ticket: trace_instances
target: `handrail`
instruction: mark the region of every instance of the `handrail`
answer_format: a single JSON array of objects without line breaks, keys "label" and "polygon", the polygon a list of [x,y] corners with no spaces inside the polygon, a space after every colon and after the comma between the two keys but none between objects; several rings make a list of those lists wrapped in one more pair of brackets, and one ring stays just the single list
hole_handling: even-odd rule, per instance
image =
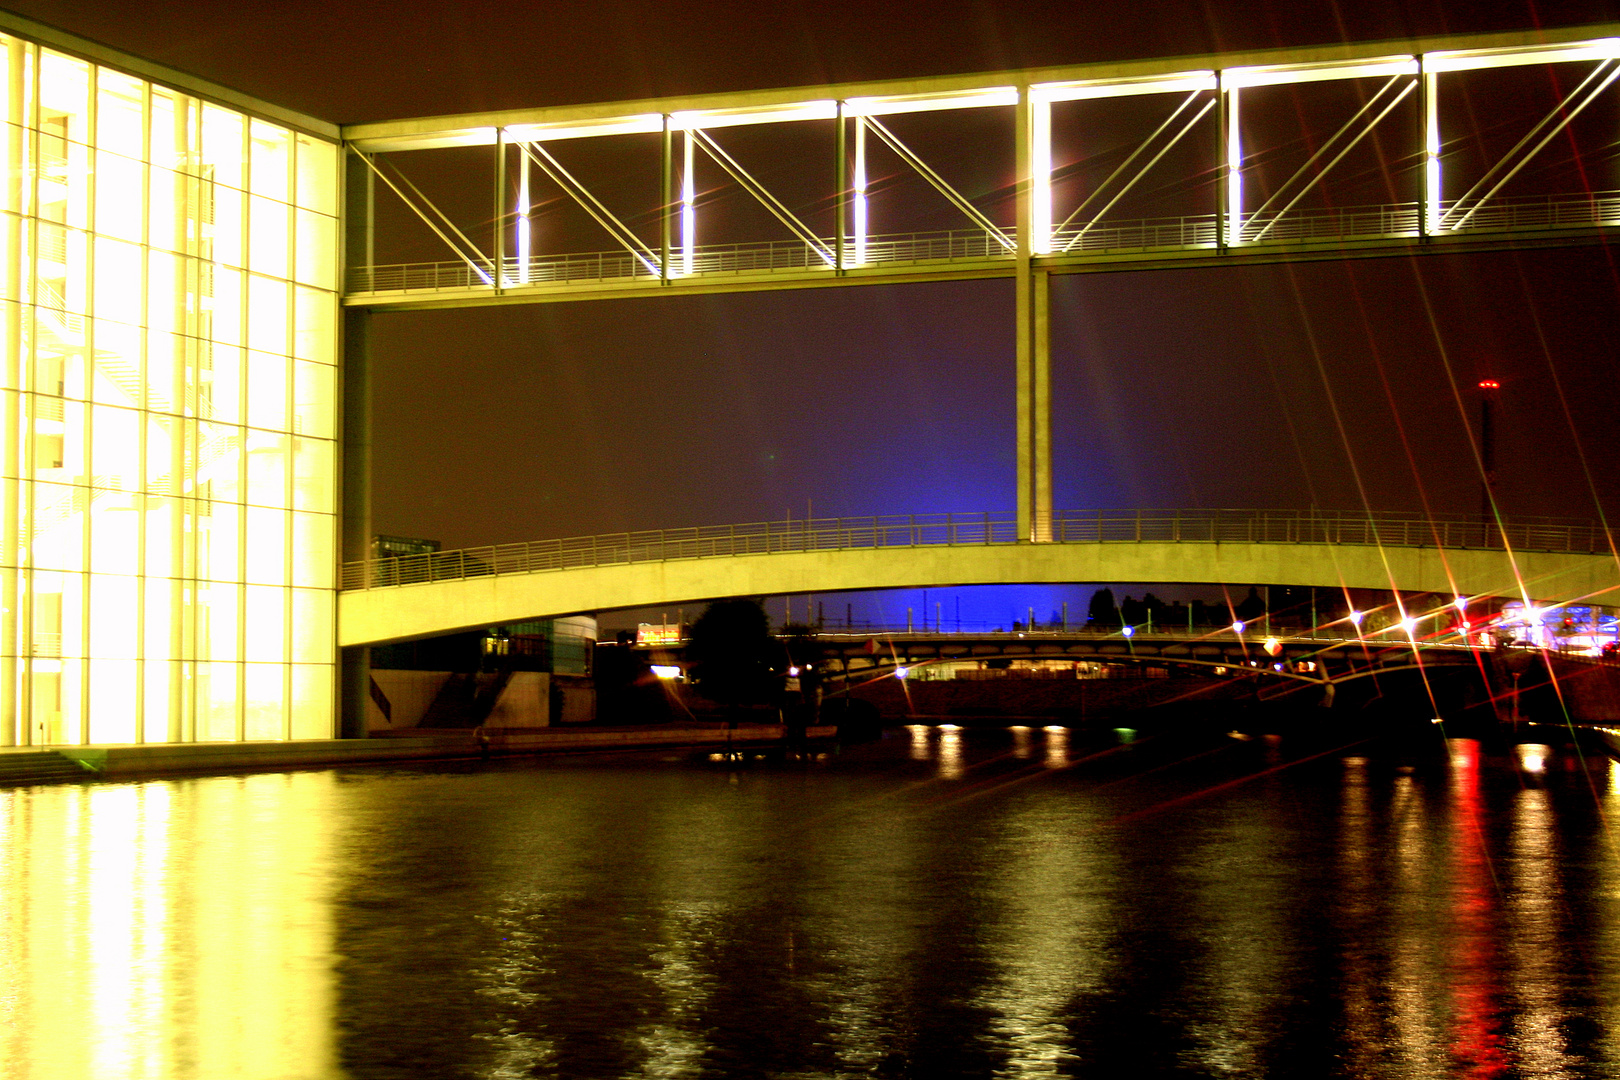
[{"label": "handrail", "polygon": [[[1421,236],[1422,203],[1406,203],[1306,209],[1246,218],[1236,248],[1263,238],[1266,246],[1368,239],[1413,239]],[[1112,253],[1206,250],[1219,254],[1219,220],[1215,213],[1151,219],[1115,220],[1100,217],[1055,230],[1050,240],[1060,259],[1081,259]],[[1440,234],[1469,234],[1620,225],[1620,191],[1496,199],[1472,211],[1466,225],[1441,229]],[[660,280],[655,268],[622,250],[561,254],[504,259],[500,277],[507,288],[622,280]],[[887,265],[1011,259],[998,237],[981,229],[943,232],[875,235],[867,239],[865,262],[847,269]],[[693,253],[692,277],[795,271],[833,271],[820,248],[802,239],[699,246]],[[353,267],[346,282],[349,294],[400,294],[494,288],[463,261]],[[820,238],[830,248],[834,240]]]},{"label": "handrail", "polygon": [[[779,553],[885,548],[1015,544],[1028,541],[1019,535],[1016,516],[1008,511],[809,519],[641,531],[504,544],[344,563],[339,588],[354,590],[598,566]],[[1526,518],[1502,523],[1467,516],[1287,510],[1098,510],[1057,512],[1051,521],[1053,543],[1213,543],[1344,544],[1389,547],[1508,550],[1593,554],[1614,552],[1611,536],[1599,523],[1559,518]]]}]

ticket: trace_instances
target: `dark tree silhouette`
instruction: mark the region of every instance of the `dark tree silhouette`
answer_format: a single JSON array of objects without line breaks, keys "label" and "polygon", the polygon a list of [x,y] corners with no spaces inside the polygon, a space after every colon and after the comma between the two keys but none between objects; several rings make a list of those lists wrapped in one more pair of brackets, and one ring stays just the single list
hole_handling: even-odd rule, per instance
[{"label": "dark tree silhouette", "polygon": [[1105,587],[1094,592],[1088,608],[1088,625],[1106,627],[1116,627],[1120,625],[1120,613],[1115,603],[1112,589]]},{"label": "dark tree silhouette", "polygon": [[694,687],[702,695],[719,704],[738,707],[772,700],[774,687],[772,664],[782,655],[782,649],[770,633],[768,618],[759,603],[744,598],[711,603],[693,625],[687,647]]}]

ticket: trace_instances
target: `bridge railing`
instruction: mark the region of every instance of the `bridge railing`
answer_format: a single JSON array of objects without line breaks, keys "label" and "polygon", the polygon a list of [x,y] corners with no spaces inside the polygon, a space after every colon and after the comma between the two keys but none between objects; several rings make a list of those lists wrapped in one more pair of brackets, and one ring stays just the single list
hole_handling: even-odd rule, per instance
[{"label": "bridge railing", "polygon": [[[588,567],[763,554],[860,549],[1011,544],[1021,542],[1014,514],[1003,512],[833,518],[629,532],[498,545],[344,563],[339,587],[354,590]],[[1477,518],[1392,514],[1359,514],[1305,511],[1213,510],[1098,510],[1057,512],[1048,526],[1051,540],[1058,543],[1210,543],[1331,544],[1594,553],[1611,551],[1609,535],[1596,523],[1557,519],[1522,519],[1511,522],[1484,522]]]},{"label": "bridge railing", "polygon": [[[1413,238],[1420,234],[1421,203],[1405,202],[1383,205],[1301,209],[1242,221],[1238,245]],[[1437,235],[1560,229],[1620,224],[1620,191],[1494,199],[1472,211],[1455,206],[1443,207]],[[1214,213],[1170,218],[1130,220],[1101,219],[1054,232],[1052,250],[1056,256],[1216,248],[1220,221]],[[673,274],[718,277],[730,274],[831,269],[832,238],[825,238],[819,248],[804,241],[786,240],[695,247],[689,269],[683,253],[672,252]],[[532,285],[658,279],[657,257],[639,257],[622,250],[533,256],[528,259],[506,258],[501,265],[502,287],[519,289]],[[852,241],[845,242],[848,267],[1010,258],[1012,253],[993,235],[980,229],[940,232],[878,235],[868,238],[860,264]],[[346,284],[351,294],[412,293],[492,288],[495,278],[492,259],[474,267],[463,261],[351,267]]]}]

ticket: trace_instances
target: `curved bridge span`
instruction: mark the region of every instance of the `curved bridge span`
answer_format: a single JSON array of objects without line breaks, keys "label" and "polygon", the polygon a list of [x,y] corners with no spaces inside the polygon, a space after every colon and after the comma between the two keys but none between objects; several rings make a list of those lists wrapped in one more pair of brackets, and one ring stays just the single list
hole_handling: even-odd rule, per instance
[{"label": "curved bridge span", "polygon": [[1407,515],[1341,515],[1301,511],[1076,511],[1052,516],[1044,543],[1018,539],[1013,515],[917,515],[769,523],[618,534],[487,547],[346,564],[339,601],[339,643],[344,646],[376,644],[567,613],[696,603],[723,597],[1018,583],[1100,583],[1267,584],[1418,591],[1467,596],[1517,596],[1540,602],[1620,601],[1620,568],[1605,531],[1595,525],[1543,520],[1497,523]]}]

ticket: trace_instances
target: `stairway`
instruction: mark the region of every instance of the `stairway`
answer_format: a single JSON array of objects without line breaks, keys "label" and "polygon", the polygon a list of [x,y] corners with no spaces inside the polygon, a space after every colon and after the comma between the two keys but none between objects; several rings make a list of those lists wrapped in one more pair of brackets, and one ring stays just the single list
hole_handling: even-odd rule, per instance
[{"label": "stairway", "polygon": [[440,690],[415,727],[429,729],[452,728],[474,728],[480,726],[489,715],[511,677],[510,669],[494,672],[460,672],[453,674]]},{"label": "stairway", "polygon": [[54,751],[36,751],[0,752],[0,787],[23,786],[48,783],[77,782],[92,779],[94,775],[76,762]]}]

